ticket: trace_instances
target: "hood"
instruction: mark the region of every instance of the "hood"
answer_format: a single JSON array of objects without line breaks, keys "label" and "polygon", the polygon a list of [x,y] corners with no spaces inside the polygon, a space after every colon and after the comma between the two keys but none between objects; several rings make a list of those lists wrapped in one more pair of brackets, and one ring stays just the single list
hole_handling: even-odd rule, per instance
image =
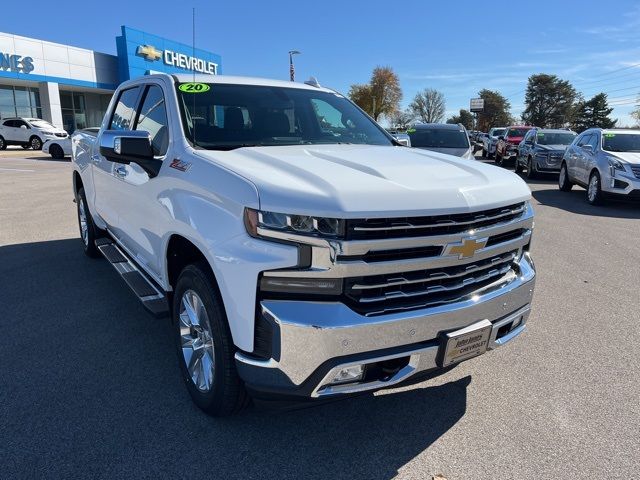
[{"label": "hood", "polygon": [[420,149],[432,151],[452,155],[458,157],[462,157],[469,152],[470,148],[443,148],[421,147],[414,147]]},{"label": "hood", "polygon": [[544,145],[537,144],[536,149],[542,152],[558,152],[562,153],[566,151],[568,145],[564,145],[560,144],[556,145]]},{"label": "hood", "polygon": [[625,162],[635,165],[640,165],[640,152],[612,152],[606,151],[607,155],[613,156],[620,159]]},{"label": "hood", "polygon": [[402,147],[361,145],[317,145],[313,146],[278,146],[241,148],[226,152],[201,150],[194,151],[197,156],[225,167],[252,182],[257,188],[261,210],[344,218],[453,214],[500,207],[530,199],[530,189],[519,176],[502,168],[431,151]]}]

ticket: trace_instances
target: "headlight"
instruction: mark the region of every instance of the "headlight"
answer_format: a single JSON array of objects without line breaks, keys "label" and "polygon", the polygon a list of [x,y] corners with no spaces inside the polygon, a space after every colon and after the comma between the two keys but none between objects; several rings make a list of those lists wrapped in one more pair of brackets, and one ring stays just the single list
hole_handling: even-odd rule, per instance
[{"label": "headlight", "polygon": [[44,135],[55,136],[55,132],[47,131],[42,132]]},{"label": "headlight", "polygon": [[611,166],[612,171],[618,170],[623,172],[625,171],[624,164],[618,159],[614,157],[608,157],[608,161],[610,168]]},{"label": "headlight", "polygon": [[258,229],[272,230],[274,231],[321,237],[338,238],[344,236],[345,228],[345,224],[344,220],[332,218],[290,214],[262,211],[246,208],[245,211],[245,224],[247,231],[251,236],[258,237]]}]

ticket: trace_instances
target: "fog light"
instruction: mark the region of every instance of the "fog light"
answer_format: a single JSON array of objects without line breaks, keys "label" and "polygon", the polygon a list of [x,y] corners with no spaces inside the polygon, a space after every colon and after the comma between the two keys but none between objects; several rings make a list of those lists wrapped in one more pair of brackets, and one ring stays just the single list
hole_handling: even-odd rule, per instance
[{"label": "fog light", "polygon": [[364,365],[356,365],[354,366],[346,367],[341,369],[337,371],[335,375],[329,384],[331,385],[335,385],[355,382],[361,380],[364,376]]}]

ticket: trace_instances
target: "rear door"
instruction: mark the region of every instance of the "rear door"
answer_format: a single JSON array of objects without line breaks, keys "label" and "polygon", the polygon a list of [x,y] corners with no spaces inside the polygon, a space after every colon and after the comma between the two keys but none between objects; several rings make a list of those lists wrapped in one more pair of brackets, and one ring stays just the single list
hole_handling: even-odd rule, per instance
[{"label": "rear door", "polygon": [[[112,233],[117,236],[119,228],[118,199],[118,172],[123,172],[124,165],[109,161],[99,153],[100,137],[98,135],[91,158],[93,168],[94,190],[95,194],[94,203],[96,212],[105,222]],[[134,113],[142,90],[141,86],[136,86],[119,91],[114,109],[111,113],[107,129],[124,131],[131,130],[134,118]]]}]

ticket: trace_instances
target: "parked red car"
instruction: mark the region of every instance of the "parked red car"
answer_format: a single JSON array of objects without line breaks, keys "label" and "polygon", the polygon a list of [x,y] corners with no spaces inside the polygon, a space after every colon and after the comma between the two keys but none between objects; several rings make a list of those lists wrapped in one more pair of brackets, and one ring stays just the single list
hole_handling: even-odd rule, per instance
[{"label": "parked red car", "polygon": [[518,146],[523,139],[527,132],[533,128],[532,126],[509,126],[503,135],[499,137],[496,149],[495,158],[495,163],[500,166],[506,166],[509,164],[515,164],[515,162],[517,155]]}]

